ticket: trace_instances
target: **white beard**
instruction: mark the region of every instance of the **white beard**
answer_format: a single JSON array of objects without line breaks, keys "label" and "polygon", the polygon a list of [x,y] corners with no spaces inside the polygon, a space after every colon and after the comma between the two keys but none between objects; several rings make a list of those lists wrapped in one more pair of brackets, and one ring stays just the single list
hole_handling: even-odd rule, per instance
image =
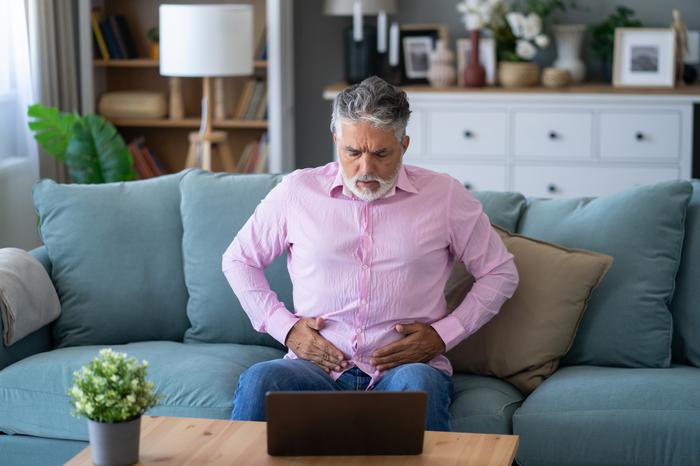
[{"label": "white beard", "polygon": [[[372,175],[357,175],[352,178],[348,178],[341,166],[341,173],[345,186],[356,196],[363,201],[372,202],[386,195],[392,188],[395,185],[401,165],[400,163],[396,171],[391,178],[385,179]],[[375,181],[379,183],[379,189],[373,191],[369,188],[360,188],[357,184],[358,181]]]}]

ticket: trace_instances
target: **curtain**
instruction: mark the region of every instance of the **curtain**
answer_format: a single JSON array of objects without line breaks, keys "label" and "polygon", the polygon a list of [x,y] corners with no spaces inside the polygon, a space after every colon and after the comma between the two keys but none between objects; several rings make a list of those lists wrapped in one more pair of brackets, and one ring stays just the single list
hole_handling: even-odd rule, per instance
[{"label": "curtain", "polygon": [[31,194],[32,186],[39,176],[37,147],[29,130],[26,112],[28,105],[35,101],[36,95],[34,84],[37,80],[31,66],[26,3],[21,1],[0,1],[0,247],[15,247],[30,249],[40,244]]},{"label": "curtain", "polygon": [[[38,99],[42,104],[56,107],[63,111],[80,111],[79,50],[79,41],[78,0],[25,0],[28,4],[30,40],[33,67],[37,73]],[[41,178],[51,178],[59,182],[68,182],[67,170],[64,164],[40,150],[39,163]]]}]

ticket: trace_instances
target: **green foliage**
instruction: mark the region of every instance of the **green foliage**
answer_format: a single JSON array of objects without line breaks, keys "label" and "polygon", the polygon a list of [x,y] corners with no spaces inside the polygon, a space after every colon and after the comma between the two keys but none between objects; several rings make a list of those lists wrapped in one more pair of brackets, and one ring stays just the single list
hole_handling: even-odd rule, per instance
[{"label": "green foliage", "polygon": [[97,422],[110,423],[129,421],[140,416],[146,411],[159,403],[161,396],[154,393],[154,385],[145,379],[148,364],[146,360],[139,364],[134,358],[127,358],[126,353],[118,353],[108,349],[102,349],[97,357],[93,359],[90,363],[74,373],[74,384],[68,392],[73,408],[73,416],[82,416]]},{"label": "green foliage", "polygon": [[159,43],[159,29],[157,25],[156,27],[149,28],[147,32],[147,37],[150,42],[155,43]]},{"label": "green foliage", "polygon": [[603,62],[611,63],[613,54],[615,34],[615,29],[619,27],[641,27],[642,23],[633,17],[635,13],[632,9],[622,6],[618,6],[615,13],[611,15],[603,22],[589,27],[592,37],[591,45],[593,53],[602,59]]},{"label": "green foliage", "polygon": [[123,139],[112,125],[100,116],[91,114],[82,117],[75,113],[61,112],[56,108],[35,104],[28,107],[28,116],[34,119],[28,124],[37,141],[46,152],[67,164],[71,178],[77,183],[89,184],[132,180],[136,179],[132,156]]}]

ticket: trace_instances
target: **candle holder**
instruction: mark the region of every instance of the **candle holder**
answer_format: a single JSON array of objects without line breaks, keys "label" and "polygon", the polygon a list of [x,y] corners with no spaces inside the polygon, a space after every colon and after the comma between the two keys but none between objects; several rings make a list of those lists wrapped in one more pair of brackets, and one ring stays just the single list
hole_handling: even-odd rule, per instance
[{"label": "candle holder", "polygon": [[358,83],[367,78],[377,73],[376,31],[374,27],[370,25],[363,25],[362,40],[358,41],[354,40],[352,25],[345,29],[344,34],[345,64],[345,80],[350,84]]}]

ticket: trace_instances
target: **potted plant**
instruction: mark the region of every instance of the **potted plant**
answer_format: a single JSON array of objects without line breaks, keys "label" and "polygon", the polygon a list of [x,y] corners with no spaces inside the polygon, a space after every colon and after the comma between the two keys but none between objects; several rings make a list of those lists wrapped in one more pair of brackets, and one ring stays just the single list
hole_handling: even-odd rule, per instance
[{"label": "potted plant", "polygon": [[90,443],[93,463],[102,466],[113,466],[138,463],[139,449],[140,420],[143,413],[157,404],[160,398],[154,391],[154,385],[145,379],[148,365],[147,361],[138,362],[124,353],[115,352],[110,349],[102,349],[97,357],[78,371],[74,372],[73,385],[68,392],[73,408],[73,415],[87,418]]},{"label": "potted plant", "polygon": [[137,178],[131,154],[123,139],[111,124],[98,115],[90,114],[82,117],[76,113],[62,112],[55,108],[37,104],[28,107],[28,116],[33,119],[29,124],[36,140],[46,152],[67,164],[70,176],[74,182],[87,184],[134,180]]},{"label": "potted plant", "polygon": [[538,65],[532,62],[539,49],[547,47],[550,42],[549,37],[543,33],[543,26],[542,17],[536,12],[525,13],[515,9],[508,12],[504,11],[500,21],[494,28],[494,35],[498,43],[499,63],[498,75],[500,84],[506,87],[515,87],[532,86],[539,83],[540,71]]},{"label": "potted plant", "polygon": [[147,32],[147,36],[149,43],[149,57],[153,60],[159,60],[159,30],[158,26],[150,28]]},{"label": "potted plant", "polygon": [[618,6],[615,12],[604,21],[598,24],[590,26],[590,30],[592,35],[591,46],[594,55],[601,59],[602,73],[607,82],[612,81],[612,61],[614,46],[615,29],[619,27],[642,27],[642,23],[633,17],[635,13],[633,10],[624,6]]}]

